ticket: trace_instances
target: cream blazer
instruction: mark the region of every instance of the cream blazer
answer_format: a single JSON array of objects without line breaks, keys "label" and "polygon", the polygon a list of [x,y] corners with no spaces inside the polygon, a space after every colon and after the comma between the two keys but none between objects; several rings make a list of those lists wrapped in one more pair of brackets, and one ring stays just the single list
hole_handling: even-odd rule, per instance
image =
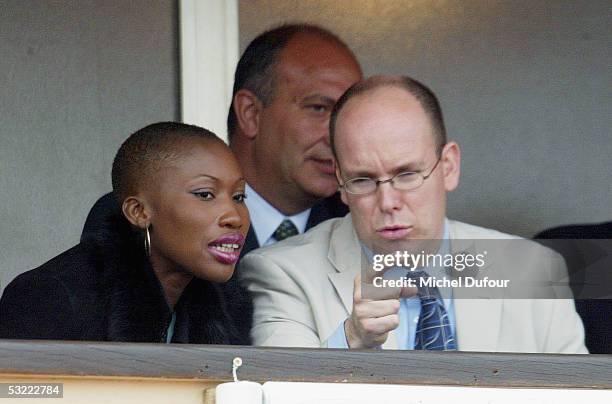
[{"label": "cream blazer", "polygon": [[[254,323],[251,333],[255,345],[293,347],[325,347],[327,339],[351,313],[354,279],[361,267],[361,250],[349,213],[346,217],[325,221],[307,232],[271,246],[258,249],[241,258],[239,272],[242,281],[252,294],[255,308]],[[550,353],[587,353],[584,343],[584,328],[571,299],[508,299],[485,296],[462,298],[460,288],[453,291],[458,349],[464,351]],[[555,261],[557,266],[548,270],[566,273],[565,262],[554,251],[525,240],[524,244],[530,246],[511,260],[519,272],[529,277],[542,272],[541,268]],[[455,221],[449,221],[451,244],[453,240],[511,239],[518,237]],[[396,333],[390,332],[383,349],[397,349]],[[495,269],[497,263],[493,262],[488,266]],[[508,263],[501,265],[496,268],[507,267]]]}]

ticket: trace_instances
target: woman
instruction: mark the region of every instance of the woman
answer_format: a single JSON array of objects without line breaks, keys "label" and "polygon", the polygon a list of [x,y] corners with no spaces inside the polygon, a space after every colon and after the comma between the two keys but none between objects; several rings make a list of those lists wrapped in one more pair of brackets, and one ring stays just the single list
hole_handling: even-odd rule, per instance
[{"label": "woman", "polygon": [[20,275],[6,287],[0,303],[0,338],[12,338],[238,344],[249,344],[252,309],[248,295],[232,275],[249,226],[249,217],[244,201],[245,182],[237,162],[228,147],[211,132],[198,127],[169,122],[150,125],[134,133],[123,143],[114,160],[112,172],[113,193],[121,205],[121,211],[107,216],[94,235],[38,268]]}]

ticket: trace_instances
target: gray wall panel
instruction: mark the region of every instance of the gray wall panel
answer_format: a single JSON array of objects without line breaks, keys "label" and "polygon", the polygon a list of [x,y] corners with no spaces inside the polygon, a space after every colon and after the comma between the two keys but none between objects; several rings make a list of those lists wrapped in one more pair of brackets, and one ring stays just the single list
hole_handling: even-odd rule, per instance
[{"label": "gray wall panel", "polygon": [[178,45],[177,4],[171,1],[12,1],[0,3],[0,41],[2,48],[0,63],[0,242],[0,283],[2,287],[17,274],[37,266],[78,242],[82,226],[89,209],[97,198],[111,189],[110,168],[115,152],[127,135],[146,124],[156,121],[178,119]]}]

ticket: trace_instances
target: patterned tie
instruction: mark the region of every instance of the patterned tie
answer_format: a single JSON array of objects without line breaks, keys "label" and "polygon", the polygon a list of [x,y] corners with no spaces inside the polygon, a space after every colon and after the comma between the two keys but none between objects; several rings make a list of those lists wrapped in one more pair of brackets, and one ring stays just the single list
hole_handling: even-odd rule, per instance
[{"label": "patterned tie", "polygon": [[[421,303],[421,312],[418,320],[415,341],[415,350],[456,350],[457,348],[443,300],[437,287],[432,287],[424,286],[418,288],[418,293]],[[424,271],[412,271],[408,276],[412,278],[427,278],[430,276]]]},{"label": "patterned tie", "polygon": [[298,234],[299,232],[297,228],[294,224],[290,219],[284,219],[280,225],[277,228],[273,234],[272,237],[278,241],[281,241],[287,238]]}]

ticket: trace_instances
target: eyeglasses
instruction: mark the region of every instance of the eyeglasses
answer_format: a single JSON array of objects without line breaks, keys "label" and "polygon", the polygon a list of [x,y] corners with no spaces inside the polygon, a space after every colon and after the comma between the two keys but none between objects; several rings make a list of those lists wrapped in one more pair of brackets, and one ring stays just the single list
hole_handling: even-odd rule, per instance
[{"label": "eyeglasses", "polygon": [[399,173],[390,178],[383,180],[377,180],[367,177],[361,177],[353,178],[344,182],[340,187],[345,189],[345,191],[351,194],[360,195],[369,194],[375,192],[380,184],[390,183],[393,188],[397,190],[406,191],[417,189],[430,177],[438,165],[442,157],[441,154],[433,167],[426,176],[422,171],[411,172],[409,171]]}]

